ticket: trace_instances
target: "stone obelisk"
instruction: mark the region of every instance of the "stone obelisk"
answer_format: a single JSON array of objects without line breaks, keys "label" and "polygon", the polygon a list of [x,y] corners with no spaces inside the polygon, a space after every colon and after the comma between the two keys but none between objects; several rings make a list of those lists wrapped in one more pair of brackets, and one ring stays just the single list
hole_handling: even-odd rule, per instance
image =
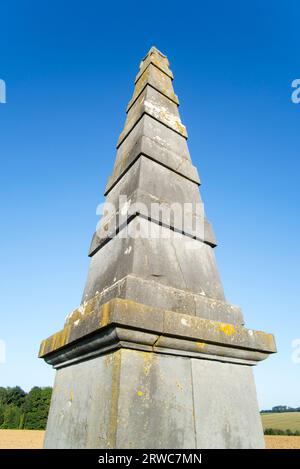
[{"label": "stone obelisk", "polygon": [[272,334],[245,328],[241,309],[226,301],[217,268],[214,253],[216,242],[212,228],[204,213],[198,187],[200,182],[197,170],[192,164],[187,144],[187,133],[178,113],[179,102],[172,85],[173,77],[167,57],[153,46],[140,64],[132,98],[128,105],[125,125],[118,140],[115,166],[105,188],[106,204],[102,218],[93,237],[89,253],[91,263],[81,305],[69,314],[62,330],[44,340],[40,348],[40,356],[57,370],[48,421],[45,442],[45,448],[258,448],[265,446],[251,367],[277,350]]}]

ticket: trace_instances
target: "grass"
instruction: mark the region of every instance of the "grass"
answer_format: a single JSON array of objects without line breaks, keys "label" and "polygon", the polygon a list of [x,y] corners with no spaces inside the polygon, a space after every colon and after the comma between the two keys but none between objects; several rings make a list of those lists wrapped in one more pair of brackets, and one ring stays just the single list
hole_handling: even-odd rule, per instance
[{"label": "grass", "polygon": [[269,428],[277,429],[281,430],[285,430],[289,429],[293,432],[300,431],[300,412],[284,412],[282,413],[268,413],[262,414],[262,420],[264,429]]}]

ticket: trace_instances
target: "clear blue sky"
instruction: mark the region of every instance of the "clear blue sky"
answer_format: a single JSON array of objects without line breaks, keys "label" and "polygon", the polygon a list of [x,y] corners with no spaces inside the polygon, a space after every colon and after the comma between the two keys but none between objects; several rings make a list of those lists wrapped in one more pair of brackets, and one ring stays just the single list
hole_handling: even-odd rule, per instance
[{"label": "clear blue sky", "polygon": [[63,326],[65,316],[79,304],[88,268],[87,250],[97,221],[96,206],[102,199],[103,188],[113,165],[116,141],[124,122],[126,105],[130,98],[140,60],[153,44],[168,55],[175,78],[174,86],[181,102],[181,117],[189,132],[189,146],[194,164],[198,167],[203,182],[201,190],[208,215],[214,226],[219,243],[216,253],[228,300],[243,307],[246,323],[250,327],[272,332],[276,335],[279,353],[258,366],[255,371],[260,406],[265,408],[278,404],[300,406],[300,364],[293,363],[291,341],[300,337],[299,252],[299,146],[300,106],[291,102],[291,81],[300,77],[299,37],[300,8],[298,1],[225,1],[147,2],[54,1],[49,2],[12,0],[1,4],[0,53],[0,76],[7,84],[7,104],[0,104],[0,131],[2,227],[0,232],[1,266],[1,320],[0,338],[6,342],[7,361],[0,365],[0,385],[19,385],[28,390],[32,385],[52,385],[55,372],[37,356],[40,341]]}]

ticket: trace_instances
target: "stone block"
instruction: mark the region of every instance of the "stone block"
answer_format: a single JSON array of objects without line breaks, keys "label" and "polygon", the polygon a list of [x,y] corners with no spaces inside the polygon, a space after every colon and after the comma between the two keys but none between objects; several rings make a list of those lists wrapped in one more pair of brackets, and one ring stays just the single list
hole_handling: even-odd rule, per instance
[{"label": "stone block", "polygon": [[143,115],[147,114],[172,130],[187,139],[187,132],[185,127],[181,122],[178,110],[178,106],[168,98],[163,95],[150,86],[146,86],[143,92],[141,93],[128,112],[125,124],[124,129],[121,133],[117,143],[117,148],[120,146],[132,129]]},{"label": "stone block", "polygon": [[112,353],[74,364],[57,371],[45,440],[45,448],[70,448],[125,449],[144,448],[164,449],[249,448],[264,448],[262,427],[259,414],[251,367],[244,365],[131,350],[122,349]]},{"label": "stone block", "polygon": [[225,300],[223,291],[216,265],[215,256],[212,248],[203,242],[193,239],[152,222],[137,215],[128,226],[119,232],[117,236],[108,242],[98,251],[92,257],[87,281],[82,301],[88,300],[124,277],[129,274],[148,280],[154,280],[160,284],[223,301]]},{"label": "stone block", "polygon": [[183,137],[154,119],[146,114],[144,114],[119,147],[117,153],[116,160],[112,176],[108,180],[105,191],[106,196],[111,189],[140,155],[144,155],[177,173],[199,184],[200,182],[197,169],[192,165],[186,141]]},{"label": "stone block", "polygon": [[172,82],[171,78],[153,64],[151,62],[136,84],[132,98],[129,103],[127,107],[127,113],[133,105],[136,100],[147,85],[151,86],[158,91],[168,98],[176,104],[179,104],[178,98],[175,94],[173,89]]},{"label": "stone block", "polygon": [[228,363],[191,359],[195,412],[195,420],[197,447],[205,449],[232,449],[259,449],[264,448],[264,442],[262,426],[251,367]]}]

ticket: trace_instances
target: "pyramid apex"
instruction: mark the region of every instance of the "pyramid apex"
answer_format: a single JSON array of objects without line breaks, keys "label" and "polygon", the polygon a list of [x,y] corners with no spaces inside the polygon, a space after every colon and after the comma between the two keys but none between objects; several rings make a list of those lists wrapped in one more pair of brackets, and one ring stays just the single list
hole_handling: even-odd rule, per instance
[{"label": "pyramid apex", "polygon": [[152,54],[159,55],[163,58],[165,59],[168,57],[160,51],[157,47],[153,45],[149,50],[147,54],[145,56],[143,60],[143,61],[148,57],[152,55]]},{"label": "pyramid apex", "polygon": [[135,83],[136,83],[145,70],[146,70],[150,63],[154,64],[156,67],[160,69],[165,73],[172,79],[173,79],[173,75],[170,69],[169,68],[169,62],[167,56],[155,47],[157,46],[152,46],[147,53],[140,63],[140,70],[136,78]]}]

